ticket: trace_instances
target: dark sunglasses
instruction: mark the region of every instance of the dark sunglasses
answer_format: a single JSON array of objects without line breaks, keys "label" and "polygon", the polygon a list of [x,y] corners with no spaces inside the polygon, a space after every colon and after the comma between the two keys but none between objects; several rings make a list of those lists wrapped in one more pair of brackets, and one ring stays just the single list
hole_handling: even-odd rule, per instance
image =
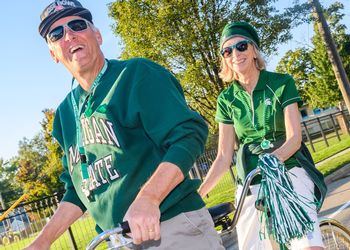
[{"label": "dark sunglasses", "polygon": [[87,21],[83,19],[76,19],[70,21],[65,24],[59,26],[53,29],[48,33],[47,37],[51,42],[55,42],[61,39],[64,35],[64,28],[66,27],[70,29],[71,31],[75,32],[79,32],[83,31],[87,29],[89,24],[88,21]]},{"label": "dark sunglasses", "polygon": [[237,42],[237,43],[227,47],[223,48],[220,52],[223,57],[226,58],[230,57],[232,53],[235,48],[240,52],[246,51],[248,48],[248,44],[252,42],[248,40],[244,40]]}]

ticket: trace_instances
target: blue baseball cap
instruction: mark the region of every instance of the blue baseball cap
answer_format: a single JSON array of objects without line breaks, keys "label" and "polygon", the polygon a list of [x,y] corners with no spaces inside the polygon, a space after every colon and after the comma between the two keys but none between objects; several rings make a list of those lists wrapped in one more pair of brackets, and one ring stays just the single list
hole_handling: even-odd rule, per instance
[{"label": "blue baseball cap", "polygon": [[40,16],[41,22],[39,26],[39,33],[45,40],[47,35],[52,24],[58,20],[65,17],[70,16],[79,16],[87,20],[92,23],[92,16],[89,10],[83,7],[79,1],[75,0],[56,0],[46,7]]}]

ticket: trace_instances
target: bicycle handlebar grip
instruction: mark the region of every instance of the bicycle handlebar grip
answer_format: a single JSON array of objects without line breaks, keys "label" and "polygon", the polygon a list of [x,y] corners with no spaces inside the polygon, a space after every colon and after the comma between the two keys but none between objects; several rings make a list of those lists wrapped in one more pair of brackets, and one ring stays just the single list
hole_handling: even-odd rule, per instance
[{"label": "bicycle handlebar grip", "polygon": [[120,223],[120,227],[122,228],[122,235],[125,236],[126,234],[131,232],[128,221],[125,221]]}]

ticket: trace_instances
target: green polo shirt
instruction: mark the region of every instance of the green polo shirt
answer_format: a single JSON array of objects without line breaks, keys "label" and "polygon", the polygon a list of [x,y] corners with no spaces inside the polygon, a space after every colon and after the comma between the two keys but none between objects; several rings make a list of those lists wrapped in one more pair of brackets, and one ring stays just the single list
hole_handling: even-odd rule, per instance
[{"label": "green polo shirt", "polygon": [[[251,95],[244,90],[238,81],[234,81],[229,87],[222,91],[218,98],[217,103],[216,121],[221,123],[233,125],[241,146],[247,144],[255,143],[260,144],[264,137],[272,142],[285,139],[286,135],[286,131],[284,121],[284,108],[290,104],[297,102],[300,105],[302,101],[298,93],[294,80],[290,75],[271,72],[262,70],[257,84]],[[245,178],[245,175],[255,168],[258,160],[258,155],[253,155],[246,160],[247,169],[243,171],[241,178]],[[296,160],[292,157],[285,162],[287,169],[297,165]]]}]

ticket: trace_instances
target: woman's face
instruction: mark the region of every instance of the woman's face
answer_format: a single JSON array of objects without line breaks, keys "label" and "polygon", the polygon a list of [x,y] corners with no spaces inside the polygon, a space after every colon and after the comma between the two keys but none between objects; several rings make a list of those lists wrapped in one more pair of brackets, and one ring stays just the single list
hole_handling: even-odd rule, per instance
[{"label": "woman's face", "polygon": [[233,70],[236,73],[242,75],[251,73],[251,69],[252,70],[256,69],[255,60],[256,54],[253,47],[254,46],[251,42],[246,39],[242,37],[233,37],[224,43],[223,46],[224,56],[223,54],[224,59],[223,59],[229,68]]}]

